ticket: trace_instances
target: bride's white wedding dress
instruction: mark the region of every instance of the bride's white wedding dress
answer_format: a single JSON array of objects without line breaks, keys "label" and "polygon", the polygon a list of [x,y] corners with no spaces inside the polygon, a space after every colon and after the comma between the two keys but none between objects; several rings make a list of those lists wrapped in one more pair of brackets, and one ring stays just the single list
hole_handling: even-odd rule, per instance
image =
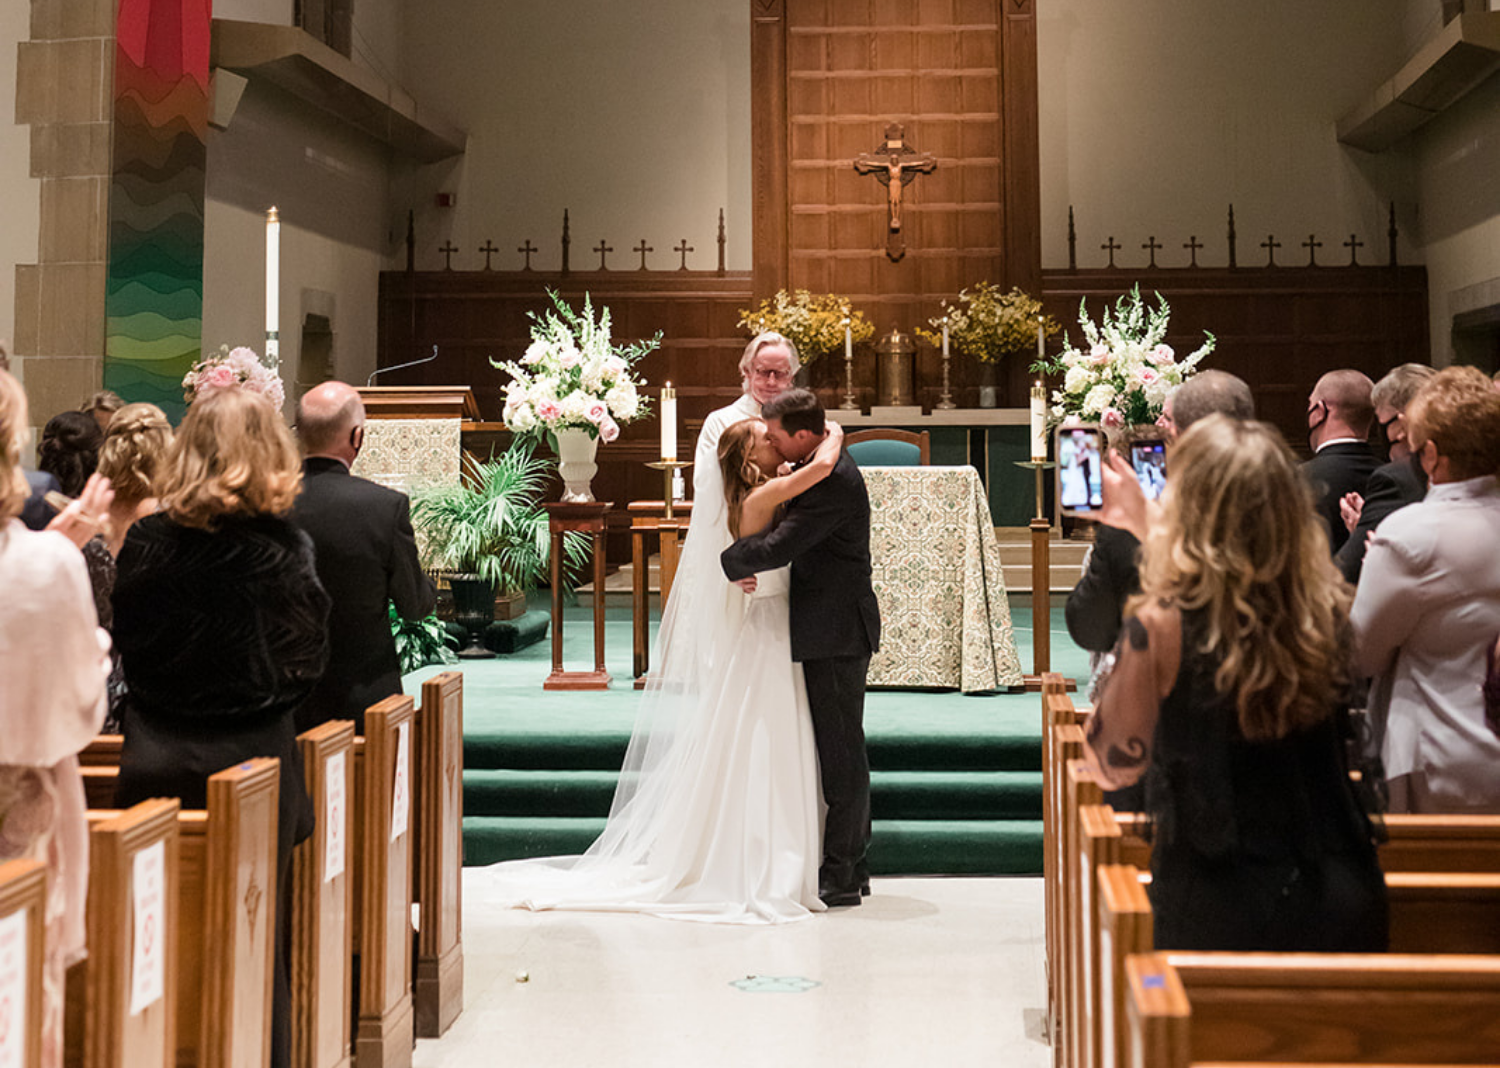
[{"label": "bride's white wedding dress", "polygon": [[[788,608],[789,568],[760,574],[757,591],[747,598],[731,587],[744,606],[738,624],[715,640],[666,620],[659,645],[662,668],[643,696],[643,707],[606,829],[583,856],[503,862],[473,875],[464,888],[469,902],[510,907],[635,912],[720,923],[780,923],[802,919],[824,908],[818,897],[821,809],[816,748],[800,666],[791,660]],[[674,613],[677,623],[691,623],[694,612]],[[698,596],[718,597],[719,590],[699,590]]]}]

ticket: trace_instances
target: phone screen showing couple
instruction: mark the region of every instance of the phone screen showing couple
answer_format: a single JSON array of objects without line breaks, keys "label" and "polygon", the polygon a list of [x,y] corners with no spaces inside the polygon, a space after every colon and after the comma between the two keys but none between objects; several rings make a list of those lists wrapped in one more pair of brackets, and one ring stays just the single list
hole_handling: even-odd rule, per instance
[{"label": "phone screen showing couple", "polygon": [[1147,499],[1152,500],[1158,499],[1166,485],[1165,470],[1165,441],[1152,439],[1134,442],[1131,446],[1131,459],[1132,467]]},{"label": "phone screen showing couple", "polygon": [[1103,504],[1102,489],[1103,441],[1101,431],[1092,427],[1062,427],[1057,432],[1056,452],[1058,467],[1058,486],[1060,509],[1066,514],[1097,511]]}]

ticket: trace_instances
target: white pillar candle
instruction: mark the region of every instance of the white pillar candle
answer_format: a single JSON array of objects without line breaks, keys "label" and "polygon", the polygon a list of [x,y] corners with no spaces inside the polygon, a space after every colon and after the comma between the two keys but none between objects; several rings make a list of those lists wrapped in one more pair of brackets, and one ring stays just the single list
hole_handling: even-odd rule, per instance
[{"label": "white pillar candle", "polygon": [[1045,351],[1045,340],[1044,329],[1039,321],[1037,329],[1037,353],[1038,359],[1044,359],[1046,354]]},{"label": "white pillar candle", "polygon": [[945,361],[949,358],[949,325],[945,319],[942,329],[942,356]]},{"label": "white pillar candle", "polygon": [[852,360],[852,329],[850,320],[844,319],[845,331],[845,354],[846,360]]},{"label": "white pillar candle", "polygon": [[1030,423],[1031,455],[1032,461],[1045,461],[1047,455],[1045,390],[1041,381],[1037,381],[1032,388],[1030,396]]},{"label": "white pillar candle", "polygon": [[675,461],[677,457],[676,394],[669,381],[663,387],[661,393],[661,409],[660,413],[661,423],[661,449],[663,461]]},{"label": "white pillar candle", "polygon": [[266,360],[274,367],[279,363],[279,219],[277,208],[272,206],[267,213],[266,248]]}]

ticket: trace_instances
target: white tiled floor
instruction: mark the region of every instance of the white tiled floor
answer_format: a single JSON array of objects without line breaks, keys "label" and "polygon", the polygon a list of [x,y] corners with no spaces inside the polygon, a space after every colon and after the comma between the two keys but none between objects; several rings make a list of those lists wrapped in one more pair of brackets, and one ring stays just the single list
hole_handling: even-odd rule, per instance
[{"label": "white tiled floor", "polygon": [[[860,908],[835,911],[795,925],[767,928],[714,926],[644,917],[581,913],[468,912],[464,920],[466,1008],[444,1039],[418,1042],[414,1068],[490,1068],[497,1064],[536,1066],[667,1066],[806,1065],[821,1068],[989,1064],[1017,1068],[1047,1068],[1051,1051],[1034,1036],[1044,1004],[1042,882],[1035,878],[877,878],[873,896]],[[802,993],[750,993],[730,985],[749,976],[797,976],[820,984]]]}]

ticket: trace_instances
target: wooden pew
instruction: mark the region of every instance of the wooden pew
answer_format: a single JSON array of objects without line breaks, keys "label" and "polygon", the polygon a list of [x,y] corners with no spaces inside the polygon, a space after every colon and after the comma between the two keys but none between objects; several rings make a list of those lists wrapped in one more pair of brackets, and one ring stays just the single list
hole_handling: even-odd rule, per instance
[{"label": "wooden pew", "polygon": [[349,1068],[351,1057],[351,1028],[353,909],[354,876],[351,849],[355,826],[352,799],[354,723],[346,720],[328,722],[298,736],[307,788],[318,821],[311,839],[295,847],[292,863],[292,896],[290,917],[293,1068]]},{"label": "wooden pew", "polygon": [[[123,812],[90,812],[90,856],[86,927],[88,958],[70,974],[66,1015],[69,1047],[67,1063],[92,1068],[177,1068],[179,941],[182,913],[179,839],[181,811],[177,799],[144,801]],[[159,895],[163,928],[159,933],[162,996],[132,1012],[132,977],[135,952],[136,880],[138,860],[161,877],[160,887],[140,886],[142,895]]]},{"label": "wooden pew", "polygon": [[40,1068],[44,1038],[43,971],[46,953],[45,926],[48,875],[46,868],[39,860],[17,859],[0,864],[0,1063],[28,1068]]},{"label": "wooden pew", "polygon": [[416,1033],[420,1037],[440,1037],[463,1010],[462,896],[463,742],[463,675],[458,672],[444,672],[422,683],[422,705],[417,718],[417,761],[414,822],[416,858],[416,888],[419,922],[413,991]]},{"label": "wooden pew", "polygon": [[1334,1062],[1352,1064],[1495,1064],[1500,1043],[1500,958],[1483,956],[1155,953],[1131,956],[1127,961],[1129,1068],[1180,1068],[1201,1062]]},{"label": "wooden pew", "polygon": [[[1500,873],[1426,873],[1398,872],[1385,875],[1390,905],[1391,952],[1407,954],[1500,954]],[[1124,1020],[1125,962],[1130,955],[1152,952],[1152,915],[1146,889],[1149,878],[1132,865],[1106,865],[1099,870],[1098,937],[1097,948],[1101,981],[1097,999],[1082,1007],[1083,1013],[1099,1018],[1102,1041],[1114,1048],[1102,1047],[1105,1065],[1123,1064],[1127,1036],[1117,1024]]]},{"label": "wooden pew", "polygon": [[1085,885],[1082,852],[1082,809],[1101,805],[1102,789],[1084,760],[1071,758],[1063,764],[1062,844],[1060,921],[1063,925],[1060,946],[1062,953],[1062,984],[1063,1064],[1070,1068],[1091,1068],[1087,1058],[1085,1020],[1075,1008],[1086,1000],[1089,978],[1085,973],[1087,956],[1085,941],[1085,901],[1092,901],[1092,889]]},{"label": "wooden pew", "polygon": [[355,742],[354,804],[355,808],[354,859],[355,947],[360,959],[359,992],[354,1047],[355,1068],[410,1068],[415,1030],[411,995],[412,961],[411,925],[413,870],[412,834],[415,706],[411,697],[396,695],[379,702],[366,712],[366,735]]}]

